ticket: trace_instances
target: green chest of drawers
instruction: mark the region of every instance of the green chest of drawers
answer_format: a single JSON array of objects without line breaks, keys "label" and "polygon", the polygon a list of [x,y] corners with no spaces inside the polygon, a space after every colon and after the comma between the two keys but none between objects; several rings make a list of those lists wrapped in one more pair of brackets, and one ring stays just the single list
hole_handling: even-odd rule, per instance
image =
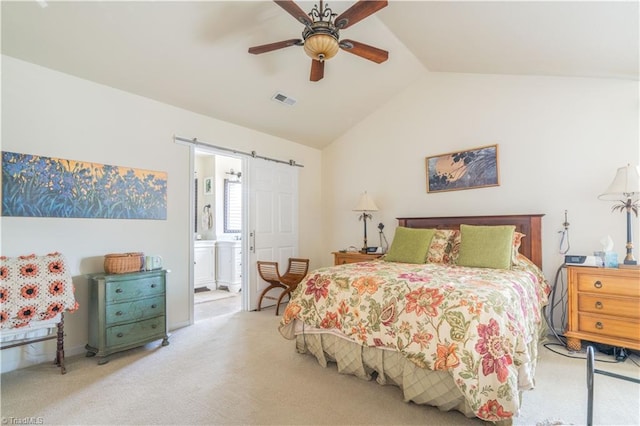
[{"label": "green chest of drawers", "polygon": [[167,331],[166,308],[166,270],[151,271],[122,274],[89,274],[89,340],[86,346],[87,357],[96,356],[100,357],[99,365],[108,362],[108,356],[117,352],[137,347],[162,338],[162,347],[169,344]]}]

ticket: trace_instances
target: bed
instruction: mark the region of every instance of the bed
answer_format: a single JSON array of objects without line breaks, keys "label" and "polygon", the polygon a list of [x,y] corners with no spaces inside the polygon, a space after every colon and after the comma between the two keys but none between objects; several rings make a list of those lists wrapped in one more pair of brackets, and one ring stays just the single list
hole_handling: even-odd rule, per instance
[{"label": "bed", "polygon": [[[285,338],[295,340],[297,352],[312,354],[322,366],[335,361],[339,372],[400,387],[406,401],[435,406],[442,410],[457,410],[467,416],[502,424],[510,424],[519,411],[522,391],[533,389],[539,339],[544,333],[543,309],[550,289],[542,273],[541,215],[510,215],[425,218],[400,218],[393,242],[387,255],[378,260],[321,268],[309,273],[292,295],[279,326],[279,331]],[[411,244],[401,244],[405,234],[411,235]],[[398,257],[400,248],[407,252]]]},{"label": "bed", "polygon": [[64,311],[72,312],[78,309],[78,304],[75,298],[73,283],[63,255],[59,253],[52,253],[42,256],[33,255],[14,257],[0,256],[0,346],[2,350],[44,341],[56,339],[56,356],[54,361],[63,375],[67,372],[64,362]]}]

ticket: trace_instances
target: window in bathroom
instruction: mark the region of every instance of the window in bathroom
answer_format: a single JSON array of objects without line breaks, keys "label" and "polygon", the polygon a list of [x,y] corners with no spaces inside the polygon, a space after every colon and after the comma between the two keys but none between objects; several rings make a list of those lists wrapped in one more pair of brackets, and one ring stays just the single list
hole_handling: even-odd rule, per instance
[{"label": "window in bathroom", "polygon": [[231,181],[225,178],[224,185],[224,233],[241,233],[242,215],[242,184],[238,181]]}]

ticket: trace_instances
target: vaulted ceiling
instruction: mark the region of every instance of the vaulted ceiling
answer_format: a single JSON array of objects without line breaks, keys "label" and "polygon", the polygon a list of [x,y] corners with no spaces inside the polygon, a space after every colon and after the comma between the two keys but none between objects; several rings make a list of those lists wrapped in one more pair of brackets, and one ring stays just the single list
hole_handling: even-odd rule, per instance
[{"label": "vaulted ceiling", "polygon": [[[309,82],[311,61],[297,45],[257,56],[246,52],[252,46],[301,37],[302,25],[272,1],[143,1],[137,2],[105,1],[2,1],[2,53],[26,61],[209,116],[317,148],[324,147],[427,72],[441,72],[610,78],[639,80],[639,1],[566,1],[493,1],[390,1],[386,8],[341,32],[341,39],[352,39],[389,51],[389,60],[380,65],[342,51],[326,62],[324,78],[318,82]],[[354,2],[331,1],[327,4],[338,15],[351,6]],[[279,92],[298,101],[291,107],[271,99]],[[304,11],[310,11],[316,2],[296,2]]]}]

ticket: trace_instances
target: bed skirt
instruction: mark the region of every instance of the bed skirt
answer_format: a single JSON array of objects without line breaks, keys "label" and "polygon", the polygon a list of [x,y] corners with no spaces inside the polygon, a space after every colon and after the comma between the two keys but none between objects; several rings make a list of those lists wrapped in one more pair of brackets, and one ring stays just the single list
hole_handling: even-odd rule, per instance
[{"label": "bed skirt", "polygon": [[332,334],[312,334],[296,334],[296,351],[303,354],[309,353],[315,356],[321,366],[327,367],[328,362],[336,362],[339,373],[354,375],[362,379],[371,380],[374,372],[377,373],[376,381],[383,386],[389,384],[397,386],[402,390],[405,402],[435,406],[444,411],[456,410],[468,417],[473,418],[475,414],[454,382],[452,376],[446,371],[435,371],[421,368],[405,358],[398,352],[372,347],[363,346]]}]

